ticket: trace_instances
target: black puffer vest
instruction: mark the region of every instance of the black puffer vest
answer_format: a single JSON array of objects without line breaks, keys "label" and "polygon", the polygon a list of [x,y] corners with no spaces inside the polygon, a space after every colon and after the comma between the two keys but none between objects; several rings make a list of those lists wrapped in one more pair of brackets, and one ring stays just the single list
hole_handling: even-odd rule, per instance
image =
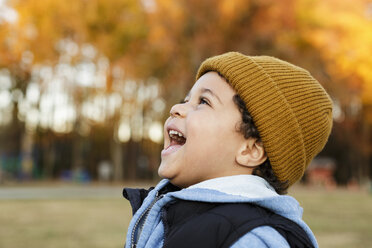
[{"label": "black puffer vest", "polygon": [[[165,206],[162,211],[162,219],[165,230],[163,247],[168,248],[214,248],[218,247],[222,248],[229,247],[234,244],[237,240],[253,229],[260,226],[271,226],[285,238],[291,247],[305,248],[306,247],[314,247],[306,233],[299,225],[292,221],[257,205],[246,203],[210,203],[191,201],[178,200]],[[149,191],[136,189],[124,189],[123,194],[130,202],[135,213],[142,203],[143,200],[147,195]],[[173,188],[171,191],[177,190]]]},{"label": "black puffer vest", "polygon": [[163,219],[165,226],[165,236],[164,247],[171,248],[187,248],[191,247],[196,248],[213,248],[218,247],[225,248],[229,247],[233,244],[241,237],[256,227],[263,226],[270,226],[277,230],[287,241],[291,247],[314,247],[303,229],[292,221],[263,208],[253,204],[229,203],[220,204],[197,202],[179,200],[173,204],[166,207],[164,212]]}]

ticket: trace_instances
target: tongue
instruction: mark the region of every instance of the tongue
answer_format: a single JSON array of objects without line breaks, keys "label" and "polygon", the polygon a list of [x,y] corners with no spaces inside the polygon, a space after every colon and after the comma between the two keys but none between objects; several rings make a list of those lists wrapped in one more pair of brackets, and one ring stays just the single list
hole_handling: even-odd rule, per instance
[{"label": "tongue", "polygon": [[179,138],[174,139],[175,142],[180,145],[184,145],[186,141],[186,139],[182,137],[177,137]]},{"label": "tongue", "polygon": [[186,141],[185,139],[178,138],[176,139],[171,139],[170,142],[169,147],[168,145],[167,149],[170,148],[178,148],[184,145]]},{"label": "tongue", "polygon": [[185,143],[183,142],[182,142],[179,140],[172,139],[170,143],[170,146],[177,146],[175,145],[180,146],[181,146]]},{"label": "tongue", "polygon": [[178,141],[172,140],[171,141],[168,147],[162,151],[162,155],[163,153],[166,154],[171,153],[176,150],[177,150],[181,147],[183,146],[177,142]]}]

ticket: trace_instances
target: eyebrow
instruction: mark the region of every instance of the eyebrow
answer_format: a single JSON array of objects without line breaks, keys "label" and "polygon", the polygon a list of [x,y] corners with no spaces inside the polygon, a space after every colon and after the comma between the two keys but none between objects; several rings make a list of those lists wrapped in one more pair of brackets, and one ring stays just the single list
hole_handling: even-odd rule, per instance
[{"label": "eyebrow", "polygon": [[[211,89],[207,88],[202,88],[201,91],[202,95],[204,93],[208,93],[212,95],[214,97],[223,105],[222,101],[221,100],[218,96],[218,95],[215,94]],[[187,93],[186,98],[190,96],[190,92],[188,92],[188,95]]]},{"label": "eyebrow", "polygon": [[201,91],[201,93],[208,93],[212,95],[214,97],[223,105],[222,101],[221,100],[218,96],[219,95],[217,95],[211,90],[207,88],[203,88]]}]

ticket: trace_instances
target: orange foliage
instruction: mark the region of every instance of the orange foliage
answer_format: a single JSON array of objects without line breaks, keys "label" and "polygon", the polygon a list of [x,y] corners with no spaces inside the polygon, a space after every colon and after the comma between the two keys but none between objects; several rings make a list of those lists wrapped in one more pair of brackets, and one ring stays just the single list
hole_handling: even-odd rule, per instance
[{"label": "orange foliage", "polygon": [[[340,117],[335,122],[332,137],[337,137],[334,141],[333,147],[351,146],[345,154],[355,154],[346,158],[363,157],[363,150],[371,149],[368,129],[372,124],[372,3],[368,0],[183,0],[9,0],[5,2],[18,11],[18,21],[13,23],[0,23],[0,67],[16,68],[8,70],[18,78],[16,87],[25,89],[30,79],[30,70],[22,64],[22,57],[26,56],[33,57],[32,64],[58,64],[61,55],[57,44],[62,40],[72,41],[78,49],[89,43],[97,53],[98,57],[108,59],[106,74],[102,76],[107,87],[73,90],[76,99],[94,94],[104,94],[117,90],[121,92],[122,83],[128,79],[137,82],[145,81],[154,77],[162,83],[162,97],[166,98],[169,105],[181,100],[194,81],[194,76],[200,62],[210,56],[229,51],[239,51],[246,54],[255,55],[265,54],[278,57],[308,69],[330,93],[335,101],[335,111]],[[70,63],[72,67],[86,58],[78,54]],[[114,72],[118,67],[124,76],[117,80]],[[344,154],[335,149],[335,156]],[[341,155],[338,161],[345,160]],[[80,94],[78,90],[87,91]],[[113,126],[119,123],[108,123]]]},{"label": "orange foliage", "polygon": [[268,0],[260,1],[226,0],[211,1],[185,0],[176,1],[168,0],[153,0],[151,9],[147,8],[138,0],[68,0],[64,1],[48,0],[13,0],[8,2],[17,10],[19,16],[17,24],[2,25],[0,42],[1,60],[3,64],[19,61],[24,51],[32,51],[35,62],[54,61],[59,57],[55,46],[59,39],[68,38],[79,44],[92,43],[99,52],[109,58],[112,63],[122,65],[128,75],[145,78],[153,75],[164,79],[165,84],[171,84],[180,77],[190,81],[192,76],[184,76],[191,73],[202,59],[208,56],[230,50],[237,50],[245,53],[256,54],[265,53],[278,56],[303,65],[309,69],[320,70],[314,64],[321,61],[334,84],[347,83],[345,87],[351,91],[360,95],[364,104],[372,104],[372,45],[372,23],[371,4],[366,0],[345,1],[333,0],[286,0],[282,1]]},{"label": "orange foliage", "polygon": [[325,0],[300,0],[300,6],[306,6],[306,8],[300,8],[304,23],[303,31],[311,43],[318,48],[322,56],[325,60],[330,74],[335,82],[348,78],[349,86],[353,89],[358,89],[360,93],[362,101],[366,104],[372,104],[372,57],[370,56],[372,53],[372,15],[367,11],[371,11],[371,4],[364,0],[349,1]]}]

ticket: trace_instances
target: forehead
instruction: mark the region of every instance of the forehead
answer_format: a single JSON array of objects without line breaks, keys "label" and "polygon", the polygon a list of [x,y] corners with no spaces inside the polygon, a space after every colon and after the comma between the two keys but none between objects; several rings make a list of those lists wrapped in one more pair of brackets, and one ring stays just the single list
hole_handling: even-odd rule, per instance
[{"label": "forehead", "polygon": [[198,94],[211,91],[219,96],[223,98],[225,97],[229,97],[235,95],[236,93],[235,91],[224,78],[221,77],[217,72],[211,71],[212,72],[208,72],[199,78],[195,83],[191,89],[187,96],[191,96],[194,94]]}]

